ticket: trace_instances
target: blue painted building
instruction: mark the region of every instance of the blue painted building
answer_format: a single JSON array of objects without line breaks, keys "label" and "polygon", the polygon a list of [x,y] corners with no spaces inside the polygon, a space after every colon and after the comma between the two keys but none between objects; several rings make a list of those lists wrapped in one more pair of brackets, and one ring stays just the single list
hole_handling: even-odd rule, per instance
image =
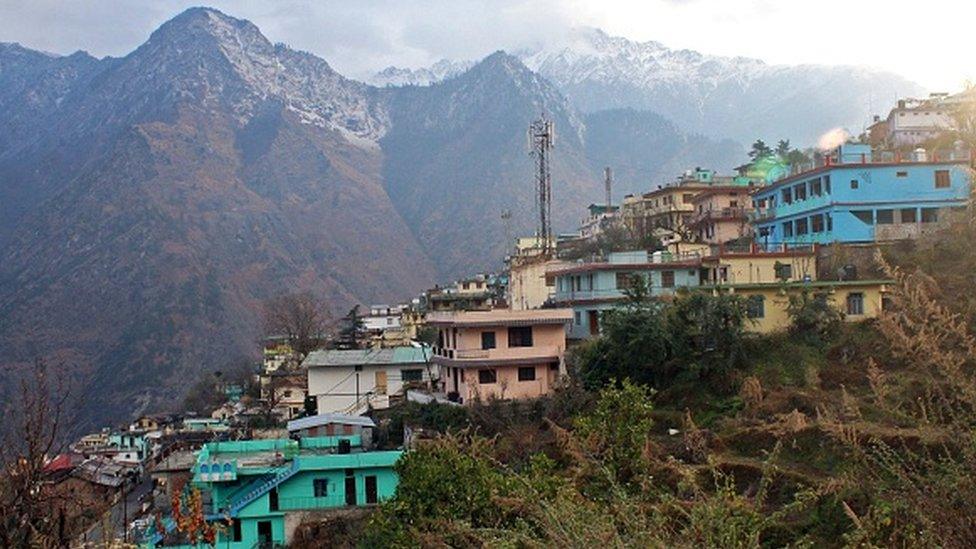
[{"label": "blue painted building", "polygon": [[568,334],[570,339],[581,339],[599,335],[601,312],[614,308],[625,300],[625,290],[631,283],[635,275],[642,277],[647,285],[651,296],[673,295],[678,288],[700,285],[699,254],[674,255],[666,252],[649,253],[642,251],[610,253],[606,261],[585,262],[547,272],[555,281],[555,290],[552,300],[555,306],[570,308],[574,311],[574,320]]},{"label": "blue painted building", "polygon": [[965,206],[970,194],[969,155],[958,155],[949,159],[928,159],[921,157],[913,161],[879,161],[873,158],[870,146],[861,144],[845,144],[838,148],[825,165],[781,180],[753,192],[755,238],[761,246],[797,245],[834,242],[851,243],[893,240],[915,237],[940,219],[946,210]]}]

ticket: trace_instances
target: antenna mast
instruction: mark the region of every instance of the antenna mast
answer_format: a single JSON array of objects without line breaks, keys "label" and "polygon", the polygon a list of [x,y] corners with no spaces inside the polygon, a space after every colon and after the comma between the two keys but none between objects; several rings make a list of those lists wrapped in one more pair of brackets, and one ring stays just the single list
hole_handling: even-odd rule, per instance
[{"label": "antenna mast", "polygon": [[606,201],[606,205],[608,209],[612,206],[612,196],[611,192],[612,184],[612,171],[610,167],[605,167],[605,185]]},{"label": "antenna mast", "polygon": [[550,157],[555,139],[554,123],[543,115],[539,119],[534,121],[530,124],[528,133],[530,149],[530,154],[536,158],[536,188],[539,211],[539,225],[537,231],[537,236],[544,252],[550,252],[553,238],[551,224],[551,188]]}]

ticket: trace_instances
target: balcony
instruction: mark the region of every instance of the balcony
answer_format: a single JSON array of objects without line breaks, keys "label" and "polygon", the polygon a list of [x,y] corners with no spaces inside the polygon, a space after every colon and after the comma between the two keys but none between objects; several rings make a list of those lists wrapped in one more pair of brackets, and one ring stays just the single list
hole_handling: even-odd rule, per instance
[{"label": "balcony", "polygon": [[689,224],[693,226],[702,223],[714,220],[747,219],[752,210],[741,207],[727,207],[722,209],[707,210],[697,213],[690,219]]},{"label": "balcony", "polygon": [[621,290],[617,289],[596,289],[592,290],[581,290],[558,292],[554,292],[553,301],[556,303],[562,303],[576,301],[605,300],[611,300],[622,299],[625,297]]},{"label": "balcony", "polygon": [[[316,510],[329,509],[340,509],[353,506],[347,504],[345,498],[345,494],[331,494],[321,497],[297,497],[279,498],[279,510],[284,511]],[[365,504],[357,503],[356,506],[362,506]]]},{"label": "balcony", "polygon": [[501,362],[512,361],[533,360],[561,356],[563,351],[562,347],[549,345],[539,345],[527,347],[513,347],[489,349],[455,349],[452,353],[440,354],[437,358],[445,359],[456,364],[468,362],[476,363],[490,361],[497,361]]}]

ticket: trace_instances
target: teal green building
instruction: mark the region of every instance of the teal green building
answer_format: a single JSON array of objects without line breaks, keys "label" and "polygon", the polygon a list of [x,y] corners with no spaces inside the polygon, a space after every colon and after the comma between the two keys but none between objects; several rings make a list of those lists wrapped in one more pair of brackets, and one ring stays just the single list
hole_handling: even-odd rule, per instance
[{"label": "teal green building", "polygon": [[[361,451],[360,435],[303,438],[299,440],[281,439],[216,442],[206,444],[198,455],[193,471],[192,485],[202,491],[208,504],[207,519],[219,524],[216,547],[235,549],[282,546],[290,542],[293,530],[304,516],[330,510],[374,505],[394,495],[398,479],[393,467],[403,451]],[[172,519],[164,519],[162,524],[153,526],[145,538],[147,547],[196,547],[182,544]]]}]

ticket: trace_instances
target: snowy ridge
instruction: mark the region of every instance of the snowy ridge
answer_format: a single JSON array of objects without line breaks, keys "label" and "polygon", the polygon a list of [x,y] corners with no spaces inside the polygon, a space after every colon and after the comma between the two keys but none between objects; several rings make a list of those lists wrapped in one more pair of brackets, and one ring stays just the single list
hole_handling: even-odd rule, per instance
[{"label": "snowy ridge", "polygon": [[474,65],[475,61],[456,61],[443,59],[430,66],[413,69],[390,66],[369,78],[368,83],[381,87],[418,86],[426,86],[464,73]]}]

